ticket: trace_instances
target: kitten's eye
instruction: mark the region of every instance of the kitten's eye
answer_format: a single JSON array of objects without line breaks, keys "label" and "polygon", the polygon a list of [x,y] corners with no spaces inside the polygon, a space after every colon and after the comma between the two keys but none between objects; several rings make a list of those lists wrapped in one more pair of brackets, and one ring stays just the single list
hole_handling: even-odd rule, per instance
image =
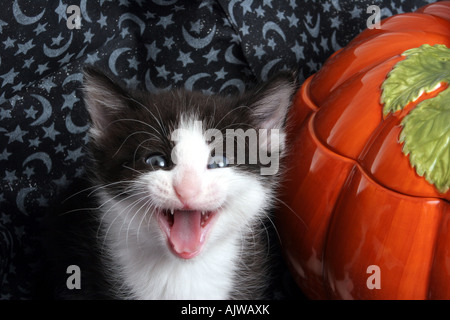
[{"label": "kitten's eye", "polygon": [[210,169],[224,168],[229,166],[229,161],[227,157],[223,155],[218,156],[210,157],[209,161],[208,162],[207,168]]},{"label": "kitten's eye", "polygon": [[156,169],[159,168],[164,168],[168,166],[168,162],[166,158],[164,156],[160,155],[150,155],[144,159],[145,164],[151,166]]}]

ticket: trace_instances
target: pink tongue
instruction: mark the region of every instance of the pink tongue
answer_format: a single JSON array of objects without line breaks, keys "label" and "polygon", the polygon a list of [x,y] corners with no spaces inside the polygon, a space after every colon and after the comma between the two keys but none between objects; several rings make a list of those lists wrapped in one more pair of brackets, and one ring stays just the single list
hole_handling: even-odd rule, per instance
[{"label": "pink tongue", "polygon": [[202,235],[201,220],[201,211],[183,211],[175,210],[173,218],[173,224],[171,230],[169,239],[175,252],[184,258],[192,258],[201,248]]}]

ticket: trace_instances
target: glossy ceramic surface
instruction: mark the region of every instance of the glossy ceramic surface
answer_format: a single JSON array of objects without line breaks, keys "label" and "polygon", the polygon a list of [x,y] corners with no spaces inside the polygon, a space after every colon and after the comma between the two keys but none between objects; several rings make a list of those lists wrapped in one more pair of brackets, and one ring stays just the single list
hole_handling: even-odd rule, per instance
[{"label": "glossy ceramic surface", "polygon": [[[450,299],[450,191],[443,194],[416,173],[402,152],[402,145],[398,143],[401,119],[421,101],[436,96],[438,91],[425,95],[402,111],[383,117],[383,107],[380,103],[381,85],[393,66],[404,58],[400,55],[406,50],[426,44],[443,44],[450,48],[450,1],[444,1],[422,8],[418,12],[394,16],[383,21],[381,30],[365,30],[347,46],[332,56],[318,73],[307,80],[296,95],[290,118],[291,129],[287,136],[292,149],[289,158],[290,167],[283,185],[282,200],[285,204],[277,214],[277,225],[286,259],[297,282],[306,295],[314,299]],[[371,276],[376,274],[380,289],[370,287]],[[371,274],[370,266],[376,266],[379,270]]]}]

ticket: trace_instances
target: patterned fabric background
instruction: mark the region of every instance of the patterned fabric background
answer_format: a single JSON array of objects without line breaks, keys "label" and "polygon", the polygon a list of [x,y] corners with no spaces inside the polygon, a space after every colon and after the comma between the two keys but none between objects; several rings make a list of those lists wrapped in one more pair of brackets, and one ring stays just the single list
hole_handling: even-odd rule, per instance
[{"label": "patterned fabric background", "polygon": [[[241,91],[281,69],[298,69],[301,81],[319,69],[328,56],[345,45],[364,28],[370,15],[366,11],[370,4],[380,5],[383,18],[395,14],[411,11],[434,1],[312,0],[244,0],[215,0],[193,1],[171,0],[102,0],[98,1],[74,0],[44,1],[40,0],[2,1],[0,16],[0,299],[27,299],[40,296],[35,289],[35,281],[39,276],[43,257],[39,225],[50,209],[61,202],[60,195],[78,178],[83,177],[86,160],[84,150],[87,141],[88,117],[81,97],[82,65],[92,64],[100,68],[125,86],[152,91],[179,87],[211,93],[231,93]],[[66,12],[70,5],[78,6],[81,18],[79,28],[69,28],[77,25],[72,11]]]}]

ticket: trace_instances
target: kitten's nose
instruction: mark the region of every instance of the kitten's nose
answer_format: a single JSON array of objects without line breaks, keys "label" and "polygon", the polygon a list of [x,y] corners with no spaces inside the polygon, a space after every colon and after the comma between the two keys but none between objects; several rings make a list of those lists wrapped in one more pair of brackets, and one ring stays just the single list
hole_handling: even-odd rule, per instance
[{"label": "kitten's nose", "polygon": [[186,171],[182,176],[180,180],[174,182],[173,186],[176,194],[180,201],[185,205],[189,206],[196,197],[200,192],[200,180],[197,176],[195,172],[191,171]]}]

